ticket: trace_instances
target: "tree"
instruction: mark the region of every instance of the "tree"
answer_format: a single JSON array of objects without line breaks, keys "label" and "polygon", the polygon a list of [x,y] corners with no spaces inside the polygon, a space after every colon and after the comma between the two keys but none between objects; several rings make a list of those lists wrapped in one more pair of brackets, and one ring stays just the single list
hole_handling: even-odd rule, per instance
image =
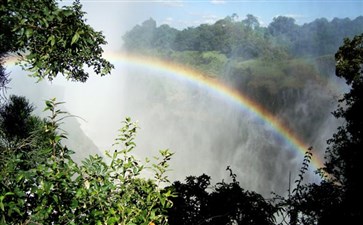
[{"label": "tree", "polygon": [[274,223],[274,218],[275,208],[270,202],[266,200],[260,195],[254,192],[246,191],[240,187],[236,179],[236,175],[228,168],[231,173],[232,183],[227,183],[223,181],[216,184],[214,187],[210,185],[210,177],[204,174],[198,177],[190,176],[186,178],[186,183],[182,183],[178,181],[174,182],[171,188],[177,193],[176,197],[170,198],[173,202],[173,207],[169,209],[168,215],[169,219],[169,224],[173,225],[194,224],[200,225],[235,224],[248,224],[252,225],[263,224],[269,225]]},{"label": "tree", "polygon": [[233,17],[227,16],[226,18],[216,21],[215,24],[211,25],[210,28],[211,31],[213,36],[209,41],[211,46],[213,50],[218,51],[224,54],[228,55],[232,52],[236,39],[240,39],[244,36],[238,36],[241,35],[241,29],[238,29],[238,26],[236,26],[236,22],[233,22]]},{"label": "tree", "polygon": [[177,33],[179,31],[174,28],[172,28],[168,25],[164,24],[156,28],[156,30],[153,37],[153,41],[152,46],[160,51],[164,51],[171,50],[173,44]]},{"label": "tree", "polygon": [[269,33],[274,37],[278,45],[283,46],[284,46],[289,49],[291,48],[293,44],[294,44],[301,34],[299,34],[299,26],[295,24],[295,19],[290,17],[280,16],[273,18],[273,21],[269,24],[268,29]]},{"label": "tree", "polygon": [[7,159],[16,156],[22,162],[17,164],[17,169],[25,169],[34,168],[39,163],[43,162],[49,155],[49,154],[41,150],[47,145],[47,138],[50,136],[43,130],[46,123],[47,122],[32,114],[34,108],[25,97],[19,96],[11,95],[7,101],[3,102],[0,108],[0,169],[7,163]]},{"label": "tree", "polygon": [[243,24],[247,27],[251,29],[254,29],[259,27],[260,25],[258,21],[257,17],[255,17],[255,16],[251,14],[247,14],[246,17],[246,19],[242,20]]},{"label": "tree", "polygon": [[63,75],[68,79],[85,82],[90,74],[84,70],[85,65],[93,68],[94,72],[101,75],[105,75],[109,73],[113,67],[109,62],[102,58],[103,51],[101,45],[107,44],[101,32],[97,32],[90,26],[86,22],[84,18],[85,13],[81,11],[81,5],[79,0],[77,0],[70,6],[59,7],[57,1],[53,0],[41,0],[37,1],[23,0],[3,0],[0,5],[0,53],[2,57],[7,53],[16,52],[20,57],[20,62],[23,68],[31,72],[31,75],[41,79],[46,77],[51,80],[59,74]]},{"label": "tree", "polygon": [[297,26],[295,23],[295,19],[290,17],[280,16],[273,18],[273,21],[269,24],[268,29],[270,33],[274,36],[282,35],[283,34],[288,35],[295,30]]},{"label": "tree", "polygon": [[135,26],[132,30],[129,31],[123,36],[124,46],[127,50],[135,51],[149,49],[152,47],[154,37],[156,30],[156,21],[151,18],[143,22],[141,26],[139,25]]},{"label": "tree", "polygon": [[363,201],[361,193],[360,177],[363,170],[363,122],[361,118],[363,114],[363,99],[362,95],[363,91],[363,34],[359,34],[352,39],[345,39],[343,44],[339,49],[335,56],[336,60],[336,75],[345,79],[347,84],[351,87],[350,91],[341,99],[337,110],[333,113],[336,118],[344,119],[345,123],[339,127],[337,133],[334,134],[332,139],[328,140],[329,147],[327,150],[327,161],[323,170],[327,173],[331,175],[331,181],[341,186],[343,191],[342,196],[342,202],[341,213],[338,218],[347,223],[356,221],[360,221],[363,217],[362,207],[360,207]]},{"label": "tree", "polygon": [[1,106],[0,111],[0,127],[1,129],[7,137],[7,139],[11,141],[11,140],[22,139],[30,135],[32,129],[31,124],[31,113],[33,112],[34,108],[28,101],[25,97],[11,95],[8,102]]},{"label": "tree", "polygon": [[[4,67],[3,68],[4,58],[5,58],[3,54],[0,51],[0,90],[1,92],[1,87],[5,87],[9,82],[10,81],[9,79],[9,75],[6,71]],[[0,102],[1,100],[2,96],[0,92]]]}]

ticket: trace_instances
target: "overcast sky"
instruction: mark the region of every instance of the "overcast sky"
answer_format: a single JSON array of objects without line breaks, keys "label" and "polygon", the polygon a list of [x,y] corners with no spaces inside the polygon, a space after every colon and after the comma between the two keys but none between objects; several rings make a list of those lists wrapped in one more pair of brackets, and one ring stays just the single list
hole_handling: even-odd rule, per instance
[{"label": "overcast sky", "polygon": [[[83,10],[87,12],[88,22],[98,30],[102,30],[106,36],[109,44],[105,49],[109,49],[116,50],[121,44],[121,38],[123,34],[134,26],[141,23],[147,19],[152,18],[157,21],[157,25],[166,24],[179,29],[198,25],[204,23],[212,23],[219,19],[222,19],[235,13],[239,16],[239,20],[244,19],[247,14],[251,14],[257,17],[262,26],[267,26],[275,16],[287,16],[295,18],[297,24],[302,24],[313,21],[314,19],[324,17],[330,20],[336,17],[341,18],[348,17],[352,19],[363,14],[363,0],[263,0],[265,1],[257,0],[252,1],[242,0],[80,0],[83,6]],[[68,4],[73,1],[66,0],[61,4]]]}]

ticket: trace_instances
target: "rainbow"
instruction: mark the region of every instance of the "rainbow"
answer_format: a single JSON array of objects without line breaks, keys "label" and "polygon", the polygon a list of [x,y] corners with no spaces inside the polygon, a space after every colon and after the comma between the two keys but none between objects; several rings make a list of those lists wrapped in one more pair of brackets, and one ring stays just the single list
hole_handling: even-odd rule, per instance
[{"label": "rainbow", "polygon": [[[197,71],[178,64],[152,57],[148,57],[134,54],[114,53],[109,53],[104,56],[112,62],[123,63],[162,72],[174,77],[187,80],[203,88],[205,88],[238,105],[244,110],[254,115],[278,133],[299,155],[304,156],[309,147],[302,141],[287,127],[277,118],[260,105],[242,94],[236,90],[224,84],[217,80],[204,75]],[[312,156],[311,162],[314,168],[317,169],[323,167],[323,161],[314,155]]]},{"label": "rainbow", "polygon": [[[291,146],[299,155],[304,156],[309,147],[302,141],[287,127],[277,118],[256,102],[254,102],[236,90],[230,87],[195,70],[191,69],[179,64],[173,63],[156,58],[155,58],[132,54],[116,53],[105,53],[105,58],[114,63],[123,63],[166,73],[174,78],[184,79],[193,83],[203,88],[205,88],[236,104],[244,110],[252,114],[269,126]],[[316,156],[314,154],[311,160],[312,166],[316,169],[323,167],[323,161]],[[13,56],[6,61],[5,65],[13,65],[16,60]]]}]

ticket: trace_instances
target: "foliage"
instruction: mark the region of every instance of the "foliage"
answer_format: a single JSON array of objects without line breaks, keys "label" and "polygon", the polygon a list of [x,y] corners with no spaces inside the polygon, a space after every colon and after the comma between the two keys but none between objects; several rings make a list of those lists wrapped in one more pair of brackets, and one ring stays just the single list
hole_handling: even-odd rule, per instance
[{"label": "foliage", "polygon": [[[6,71],[5,67],[3,66],[4,62],[4,58],[5,58],[3,53],[1,51],[0,54],[0,87],[6,87],[6,85],[10,82],[9,78],[9,74]],[[3,97],[2,93],[0,93],[0,103]]]},{"label": "foliage", "polygon": [[69,79],[85,82],[89,75],[84,69],[84,65],[92,67],[94,72],[101,75],[107,75],[113,67],[109,62],[102,58],[102,50],[101,45],[107,44],[101,32],[94,31],[85,21],[84,16],[85,13],[81,11],[81,6],[80,1],[76,1],[70,6],[59,7],[55,0],[24,1],[16,0],[7,0],[1,1],[0,10],[0,24],[1,28],[0,39],[0,53],[3,54],[11,52],[16,52],[20,57],[20,64],[34,76],[41,79],[46,77],[51,80],[61,73]]},{"label": "foliage", "polygon": [[337,110],[333,113],[335,117],[344,119],[345,123],[343,126],[339,127],[337,133],[334,134],[332,139],[328,140],[329,147],[327,150],[327,161],[325,164],[324,171],[331,175],[331,182],[341,185],[343,190],[342,201],[343,210],[340,216],[336,218],[342,221],[349,221],[351,222],[363,219],[363,212],[359,205],[362,201],[361,194],[361,187],[359,177],[363,169],[362,164],[363,156],[362,152],[363,146],[363,124],[361,117],[363,110],[363,100],[362,96],[363,90],[363,33],[356,36],[352,39],[345,39],[344,44],[339,49],[335,56],[336,60],[336,75],[345,79],[347,84],[351,87],[350,91],[341,99]]},{"label": "foliage", "polygon": [[217,52],[228,57],[236,57],[253,58],[261,56],[267,57],[272,57],[277,55],[279,49],[270,45],[264,35],[266,30],[260,27],[256,18],[252,15],[247,15],[246,19],[242,21],[235,21],[231,16],[218,21],[214,24],[203,24],[195,28],[190,27],[181,31],[171,28],[167,25],[156,26],[156,22],[152,19],[143,22],[141,26],[137,25],[123,36],[124,46],[127,50],[140,53],[144,53],[148,48],[154,49],[158,52],[161,51],[168,55],[172,52],[183,52],[187,51],[206,52]]},{"label": "foliage", "polygon": [[162,25],[158,27],[156,25],[156,21],[151,18],[143,22],[141,26],[139,25],[135,26],[132,30],[128,31],[123,37],[125,43],[124,48],[129,51],[134,51],[143,52],[149,48],[157,49],[159,51],[168,52],[167,50],[171,49],[171,45],[173,44],[177,30],[167,25]]},{"label": "foliage", "polygon": [[[275,194],[275,201],[279,210],[278,209],[277,215],[282,218],[280,224],[290,224],[292,225],[301,224],[301,221],[306,221],[309,216],[302,214],[303,210],[302,209],[303,202],[306,200],[303,196],[307,187],[303,183],[304,175],[308,169],[312,156],[312,148],[310,147],[305,153],[303,161],[302,166],[299,171],[298,177],[295,181],[295,186],[291,191],[291,187],[289,187],[288,194],[287,198],[280,196]],[[309,221],[313,223],[314,221]]]},{"label": "foliage", "polygon": [[292,17],[279,16],[272,19],[274,20],[269,24],[268,28],[271,35],[276,36],[288,33],[290,34],[296,31],[297,26],[295,23],[295,19],[291,18]]},{"label": "foliage", "polygon": [[196,52],[198,51],[184,51],[182,52],[174,52],[170,54],[168,60],[176,62],[194,69],[197,71],[199,71],[207,76],[215,77],[222,76],[224,68],[227,62],[227,59],[225,55],[214,51]]},{"label": "foliage", "polygon": [[182,183],[178,181],[174,182],[172,187],[176,192],[178,196],[171,198],[175,205],[169,211],[168,215],[170,224],[221,224],[274,224],[274,218],[275,208],[270,202],[266,200],[260,195],[254,192],[246,191],[240,187],[236,179],[236,175],[232,173],[231,169],[228,167],[233,181],[229,184],[224,181],[217,183],[213,188],[210,183],[210,177],[204,174],[198,177],[190,176],[186,178],[186,183]]},{"label": "foliage", "polygon": [[267,28],[260,26],[256,17],[250,14],[240,21],[236,20],[238,16],[236,14],[217,21],[213,24],[202,24],[196,27],[191,27],[181,30],[177,30],[166,25],[157,26],[155,21],[151,18],[140,25],[135,26],[132,30],[126,33],[123,38],[124,42],[124,47],[129,51],[142,53],[149,48],[168,54],[171,52],[195,51],[202,52],[214,51],[226,55],[228,59],[239,57],[245,60],[251,59],[262,58],[269,60],[284,59],[288,56],[300,57],[321,56],[334,54],[342,43],[343,37],[352,37],[362,32],[363,16],[358,17],[353,20],[347,18],[343,19],[334,18],[331,22],[324,18],[302,25],[297,25],[293,18],[282,16],[275,17]]},{"label": "foliage", "polygon": [[4,104],[0,109],[1,122],[0,127],[3,132],[7,135],[7,139],[11,140],[28,137],[32,128],[30,123],[31,121],[31,114],[34,109],[32,105],[31,106],[25,97],[21,97],[13,95],[11,95],[9,99],[8,103]]},{"label": "foliage", "polygon": [[[298,102],[306,86],[316,85],[317,87],[325,85],[325,82],[321,77],[313,65],[303,59],[292,59],[288,60],[281,60],[272,62],[268,62],[260,60],[237,61],[229,61],[229,75],[223,78],[235,88],[255,101],[266,107],[270,112],[277,113],[282,109],[289,107],[296,102]],[[316,116],[320,116],[318,113],[320,108],[316,108]],[[320,102],[322,107],[328,104],[324,102]]]},{"label": "foliage", "polygon": [[33,115],[32,112],[34,108],[25,97],[19,96],[11,95],[9,99],[0,106],[0,168],[1,168],[8,163],[6,159],[15,155],[21,161],[17,166],[22,169],[30,168],[36,163],[44,160],[49,154],[41,150],[47,144],[44,140],[48,138],[48,135],[44,131],[45,121]]},{"label": "foliage", "polygon": [[294,19],[288,17],[280,16],[273,19],[273,21],[268,25],[269,32],[272,36],[275,42],[281,45],[285,45],[289,49],[289,53],[295,56],[321,56],[330,54],[330,55],[334,54],[343,43],[343,38],[348,37],[352,37],[362,32],[363,18],[361,15],[353,20],[346,18],[343,19],[335,18],[329,22],[326,18],[317,19],[310,23],[300,26],[296,24]]},{"label": "foliage", "polygon": [[[164,191],[158,186],[167,180],[165,173],[168,167],[168,162],[172,154],[167,150],[161,151],[161,160],[149,167],[142,164],[131,154],[136,145],[134,140],[138,126],[128,118],[124,121],[124,125],[112,148],[112,152],[106,152],[111,161],[107,164],[99,155],[91,156],[83,161],[81,165],[77,165],[71,158],[72,151],[61,143],[62,139],[67,137],[64,132],[59,133],[61,120],[70,115],[56,108],[60,104],[53,99],[46,102],[45,110],[51,112],[44,129],[50,136],[44,149],[52,155],[44,155],[44,160],[34,163],[30,169],[24,169],[18,166],[24,161],[15,151],[5,159],[6,163],[0,170],[0,224],[133,224],[166,224],[166,209],[171,207],[172,203],[169,198],[173,196],[172,190]],[[154,180],[142,178],[142,173],[148,168],[153,170],[155,176]]]}]

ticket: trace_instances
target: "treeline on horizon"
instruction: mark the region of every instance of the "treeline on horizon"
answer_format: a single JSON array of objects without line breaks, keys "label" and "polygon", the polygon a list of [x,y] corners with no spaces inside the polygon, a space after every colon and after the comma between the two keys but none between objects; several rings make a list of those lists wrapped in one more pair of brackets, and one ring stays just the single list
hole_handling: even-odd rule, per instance
[{"label": "treeline on horizon", "polygon": [[160,54],[166,56],[173,51],[181,52],[184,51],[197,51],[201,52],[214,51],[223,54],[228,58],[239,57],[245,60],[253,58],[264,57],[270,59],[287,56],[292,57],[314,57],[334,54],[343,43],[343,39],[347,37],[351,38],[363,31],[363,15],[352,20],[348,18],[341,19],[337,17],[330,21],[325,18],[316,19],[312,22],[301,25],[296,24],[295,19],[290,17],[280,16],[273,18],[273,21],[266,27],[260,26],[257,18],[249,13],[244,20],[238,20],[238,16],[236,14],[217,21],[213,24],[202,24],[196,27],[191,27],[181,30],[176,29],[166,24],[157,26],[156,21],[151,18],[136,26],[126,33],[123,37],[124,44],[123,46],[126,50],[134,52],[144,52],[148,50],[154,49]]}]

